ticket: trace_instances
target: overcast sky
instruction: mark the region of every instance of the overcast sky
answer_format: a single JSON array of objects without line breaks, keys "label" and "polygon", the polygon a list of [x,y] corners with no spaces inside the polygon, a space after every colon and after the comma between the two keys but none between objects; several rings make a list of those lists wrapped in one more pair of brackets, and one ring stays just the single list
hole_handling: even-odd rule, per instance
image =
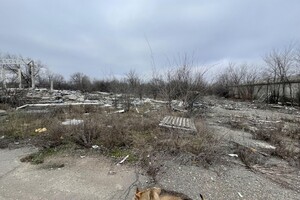
[{"label": "overcast sky", "polygon": [[118,77],[133,69],[140,74],[150,74],[152,69],[151,48],[156,68],[160,69],[171,66],[173,60],[184,54],[188,54],[197,66],[222,63],[229,61],[256,63],[261,61],[262,56],[274,48],[280,49],[292,42],[299,42],[300,32],[300,0],[182,0],[112,0],[108,1],[98,0],[0,0],[0,52],[20,55],[42,61],[54,72],[62,74],[66,77],[75,72],[83,72],[91,77],[100,78],[113,74]]}]

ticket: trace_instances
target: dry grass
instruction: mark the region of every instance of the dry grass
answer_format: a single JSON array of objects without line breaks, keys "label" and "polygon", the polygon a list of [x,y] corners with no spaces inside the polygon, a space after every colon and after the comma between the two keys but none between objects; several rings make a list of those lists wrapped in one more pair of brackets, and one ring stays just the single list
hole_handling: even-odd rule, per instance
[{"label": "dry grass", "polygon": [[[124,113],[113,113],[110,109],[87,107],[68,107],[68,108],[52,110],[50,113],[41,115],[20,113],[11,113],[8,118],[8,121],[4,122],[0,129],[1,132],[8,137],[12,137],[18,139],[35,138],[36,145],[46,148],[53,148],[63,144],[74,143],[83,148],[90,148],[94,145],[99,145],[101,152],[119,159],[119,158],[129,154],[133,162],[137,161],[141,164],[149,167],[149,171],[156,171],[149,164],[149,160],[154,154],[156,158],[162,157],[161,155],[179,156],[183,154],[190,154],[194,162],[203,163],[208,165],[213,163],[218,156],[218,141],[213,135],[201,119],[196,119],[196,125],[198,132],[194,134],[184,131],[162,128],[158,126],[159,122],[167,113],[167,109],[163,108],[159,111],[144,113],[142,107],[139,114],[134,110]],[[77,125],[63,125],[60,123],[66,119],[79,119],[85,122]],[[35,129],[45,127],[48,131],[41,133],[35,133]]]},{"label": "dry grass", "polygon": [[274,154],[276,156],[278,156],[288,161],[291,165],[296,166],[300,166],[300,154],[299,150],[300,146],[299,139],[300,132],[300,128],[290,131],[284,130],[282,126],[277,126],[275,129],[271,130],[261,129],[254,133],[255,138],[258,139],[264,140],[276,146],[276,148]]},{"label": "dry grass", "polygon": [[[293,121],[282,120],[282,122],[278,123],[277,122],[257,125],[256,124],[255,129],[251,129],[251,125],[249,121],[247,123],[247,119],[241,120],[234,120],[228,123],[232,128],[236,129],[240,129],[253,133],[254,139],[263,140],[275,146],[276,148],[273,154],[288,161],[291,165],[296,166],[300,166],[300,151],[299,153],[300,147],[300,123]],[[252,163],[255,163],[255,161],[253,162],[252,155],[251,153],[246,153],[245,155],[242,150],[240,154],[244,154],[245,158],[244,161],[247,166],[248,159]]]}]

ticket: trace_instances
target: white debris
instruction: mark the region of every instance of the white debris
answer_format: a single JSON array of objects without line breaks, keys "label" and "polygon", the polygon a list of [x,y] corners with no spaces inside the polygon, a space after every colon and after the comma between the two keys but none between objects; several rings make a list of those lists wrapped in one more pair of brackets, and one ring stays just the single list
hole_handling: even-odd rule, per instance
[{"label": "white debris", "polygon": [[276,148],[276,147],[269,144],[265,142],[261,141],[254,141],[254,144],[257,146],[262,148],[275,150]]},{"label": "white debris", "polygon": [[0,139],[4,139],[6,137],[4,135],[0,137]]},{"label": "white debris", "polygon": [[123,109],[121,110],[119,110],[112,113],[124,113],[126,111]]},{"label": "white debris", "polygon": [[227,154],[231,157],[238,157],[238,155],[236,154]]},{"label": "white debris", "polygon": [[37,104],[27,104],[16,108],[16,110],[22,109],[28,107],[64,107],[71,106],[88,105],[101,105],[98,103],[83,103],[85,102],[81,103],[76,102],[74,103],[55,103],[41,104],[43,103]]},{"label": "white debris", "polygon": [[4,110],[0,110],[0,116],[3,115],[7,115],[7,112]]},{"label": "white debris", "polygon": [[117,165],[123,164],[129,156],[130,155],[128,155],[124,157]]},{"label": "white debris", "polygon": [[99,146],[97,145],[93,145],[92,148],[95,149],[99,149]]},{"label": "white debris", "polygon": [[66,121],[62,122],[62,125],[78,125],[84,122],[83,120],[71,119],[67,119]]},{"label": "white debris", "polygon": [[238,194],[242,199],[243,197],[243,196],[239,191]]},{"label": "white debris", "polygon": [[144,98],[144,103],[150,103],[151,101],[151,99],[147,98],[145,100]]}]

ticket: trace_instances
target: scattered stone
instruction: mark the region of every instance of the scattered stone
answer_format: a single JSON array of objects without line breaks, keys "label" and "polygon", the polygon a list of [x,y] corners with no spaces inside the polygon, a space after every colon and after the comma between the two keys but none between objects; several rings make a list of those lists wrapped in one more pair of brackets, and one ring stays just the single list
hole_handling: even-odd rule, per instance
[{"label": "scattered stone", "polygon": [[108,173],[108,175],[115,175],[116,173],[116,171],[114,171],[110,170]]}]

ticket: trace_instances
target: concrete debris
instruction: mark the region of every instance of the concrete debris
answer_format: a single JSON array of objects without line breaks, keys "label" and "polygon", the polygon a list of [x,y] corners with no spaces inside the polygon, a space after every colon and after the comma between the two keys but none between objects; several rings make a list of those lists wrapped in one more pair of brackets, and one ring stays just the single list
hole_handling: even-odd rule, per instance
[{"label": "concrete debris", "polygon": [[133,106],[138,107],[144,105],[145,103],[150,104],[153,110],[155,109],[158,110],[162,106],[163,106],[169,102],[165,101],[153,100],[149,98],[142,98],[144,99],[130,97],[129,100],[126,95],[122,94],[114,94],[101,92],[87,93],[82,93],[79,91],[55,90],[51,91],[43,90],[31,90],[26,94],[26,98],[23,102],[28,103],[17,108],[17,110],[24,109],[28,110],[32,110],[32,107],[40,107],[41,109],[45,107],[73,106],[84,105],[92,105],[104,107],[113,107],[120,110],[126,109],[129,103]]},{"label": "concrete debris", "polygon": [[54,103],[50,104],[27,104],[16,108],[16,110],[25,109],[23,108],[32,107],[64,107],[71,106],[86,105],[99,105],[99,103]]},{"label": "concrete debris", "polygon": [[267,149],[275,150],[276,148],[276,147],[267,143],[263,141],[258,141],[258,140],[254,142],[254,145],[260,148]]},{"label": "concrete debris", "polygon": [[66,95],[62,97],[64,101],[73,101],[80,102],[84,102],[84,98],[85,99],[83,95],[79,95],[71,94],[70,95]]},{"label": "concrete debris", "polygon": [[0,116],[8,115],[6,114],[8,113],[4,110],[0,110]]},{"label": "concrete debris", "polygon": [[185,118],[173,116],[167,116],[160,122],[159,126],[171,128],[174,128],[184,130],[196,132],[197,131],[194,122],[189,118]]},{"label": "concrete debris", "polygon": [[123,108],[122,110],[118,110],[112,113],[125,113],[125,110]]},{"label": "concrete debris", "polygon": [[140,99],[135,99],[130,103],[135,106],[140,106],[144,104],[144,101]]},{"label": "concrete debris", "polygon": [[92,148],[94,149],[98,149],[101,148],[97,145],[93,145]]},{"label": "concrete debris", "polygon": [[71,119],[67,119],[66,121],[62,122],[62,125],[78,125],[84,122],[83,120]]},{"label": "concrete debris", "polygon": [[169,102],[168,101],[164,101],[151,99],[152,104],[153,103],[162,104],[168,104]]}]

